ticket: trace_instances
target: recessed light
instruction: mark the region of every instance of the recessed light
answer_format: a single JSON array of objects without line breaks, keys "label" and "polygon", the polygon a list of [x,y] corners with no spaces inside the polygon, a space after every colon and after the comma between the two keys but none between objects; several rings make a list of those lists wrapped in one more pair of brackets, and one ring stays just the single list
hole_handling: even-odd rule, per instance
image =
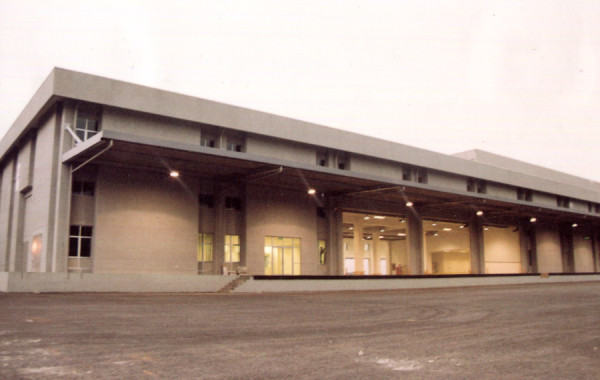
[{"label": "recessed light", "polygon": [[451,228],[445,227],[447,228],[443,228],[444,231],[452,231],[452,228]]},{"label": "recessed light", "polygon": [[483,211],[479,210],[476,212],[477,217],[478,216],[482,216],[484,213]]},{"label": "recessed light", "polygon": [[380,230],[381,233],[385,232],[385,229],[383,228],[381,229]]},{"label": "recessed light", "polygon": [[365,216],[364,219],[364,220],[368,220],[371,218],[369,216]]},{"label": "recessed light", "polygon": [[383,216],[375,216],[372,218],[377,219],[384,219],[387,217]]},{"label": "recessed light", "polygon": [[408,207],[412,207],[414,205],[413,202],[409,201],[407,203],[406,201],[406,206]]},{"label": "recessed light", "polygon": [[578,224],[577,223],[573,223],[572,226],[574,228],[578,227]]},{"label": "recessed light", "polygon": [[437,226],[437,223],[433,222],[432,225],[433,226]]},{"label": "recessed light", "polygon": [[178,176],[180,175],[178,171],[173,170],[173,171],[170,172],[170,176],[174,178],[180,177]]},{"label": "recessed light", "polygon": [[349,227],[349,230],[353,230],[355,228],[353,227]]},{"label": "recessed light", "polygon": [[397,236],[406,236],[406,234],[404,233],[398,233]]},{"label": "recessed light", "polygon": [[530,222],[533,223],[534,223],[538,220],[534,217],[532,217],[531,219],[530,217]]},{"label": "recessed light", "polygon": [[307,191],[309,195],[313,195],[316,194],[316,190],[313,188],[309,188],[311,189],[307,189],[309,190]]}]

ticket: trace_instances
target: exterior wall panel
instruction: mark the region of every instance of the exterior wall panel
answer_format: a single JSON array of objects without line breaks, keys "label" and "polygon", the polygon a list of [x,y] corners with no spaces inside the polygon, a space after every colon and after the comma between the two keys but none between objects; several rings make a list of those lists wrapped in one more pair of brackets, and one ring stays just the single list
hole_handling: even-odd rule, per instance
[{"label": "exterior wall panel", "polygon": [[536,230],[536,243],[537,245],[536,250],[538,262],[538,271],[541,273],[563,273],[562,260],[561,245],[559,233],[557,229],[553,229],[549,227],[541,227]]},{"label": "exterior wall panel", "polygon": [[278,159],[316,165],[317,161],[316,148],[288,141],[276,139],[268,137],[255,135],[249,135],[246,139],[246,152],[249,153]]},{"label": "exterior wall panel", "polygon": [[254,186],[248,185],[247,190],[246,213],[247,263],[249,274],[264,274],[264,236],[273,236],[301,238],[301,274],[308,275],[318,275],[318,243],[316,206],[311,197],[307,196],[305,192],[295,192],[279,189]]},{"label": "exterior wall panel", "polygon": [[96,221],[94,228],[92,259],[93,271],[99,273],[168,273],[197,274],[198,204],[195,195],[190,193],[185,189],[197,189],[197,184],[187,181],[185,187],[177,180],[163,177],[159,174],[111,168],[101,167],[98,173],[96,198],[97,202]]}]

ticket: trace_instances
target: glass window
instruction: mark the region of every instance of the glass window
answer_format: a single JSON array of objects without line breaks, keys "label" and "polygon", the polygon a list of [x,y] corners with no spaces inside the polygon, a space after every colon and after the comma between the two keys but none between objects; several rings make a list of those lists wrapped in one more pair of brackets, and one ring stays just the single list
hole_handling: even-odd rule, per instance
[{"label": "glass window", "polygon": [[238,235],[225,235],[225,245],[224,249],[225,259],[225,263],[239,263],[241,258],[240,236]]},{"label": "glass window", "polygon": [[70,226],[69,243],[69,251],[68,253],[70,257],[91,257],[92,244],[92,237],[93,227],[89,226],[84,226],[74,225]]},{"label": "glass window", "polygon": [[76,124],[75,132],[78,137],[83,141],[87,140],[97,134],[99,129],[98,127],[99,125],[98,120],[86,117],[79,116],[77,119]]},{"label": "glass window", "polygon": [[94,196],[95,185],[94,182],[80,181],[73,181],[72,186],[72,194],[90,196]]},{"label": "glass window", "polygon": [[301,272],[301,239],[297,238],[266,236],[265,239],[265,275],[299,275]]},{"label": "glass window", "polygon": [[200,233],[198,243],[198,253],[197,251],[198,258],[198,262],[212,262],[213,258],[213,234],[205,233]]}]

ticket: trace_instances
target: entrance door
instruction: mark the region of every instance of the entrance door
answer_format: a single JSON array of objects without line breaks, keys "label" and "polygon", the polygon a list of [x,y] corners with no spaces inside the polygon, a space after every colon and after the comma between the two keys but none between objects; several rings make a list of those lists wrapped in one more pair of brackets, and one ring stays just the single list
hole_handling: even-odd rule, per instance
[{"label": "entrance door", "polygon": [[300,238],[290,238],[267,236],[265,239],[265,275],[300,275],[300,260],[301,256],[300,245]]},{"label": "entrance door", "polygon": [[344,262],[344,266],[345,274],[350,275],[354,274],[355,270],[355,259],[353,258],[345,258]]}]

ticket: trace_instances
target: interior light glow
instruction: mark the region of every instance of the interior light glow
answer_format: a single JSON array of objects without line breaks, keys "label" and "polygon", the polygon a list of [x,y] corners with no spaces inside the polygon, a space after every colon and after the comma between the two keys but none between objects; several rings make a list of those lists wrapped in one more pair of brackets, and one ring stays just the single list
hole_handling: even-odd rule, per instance
[{"label": "interior light glow", "polygon": [[432,225],[433,226],[437,226],[437,223],[433,222]]},{"label": "interior light glow", "polygon": [[385,232],[385,230],[383,227],[381,230],[380,228],[380,232],[383,232],[381,233]]},{"label": "interior light glow", "polygon": [[407,203],[406,201],[406,206],[408,207],[412,207],[414,205],[413,202],[409,201]]},{"label": "interior light glow", "polygon": [[487,231],[490,229],[488,227],[484,227],[484,230]]},{"label": "interior light glow", "polygon": [[365,216],[364,219],[364,220],[368,220],[371,218],[369,216]]},{"label": "interior light glow", "polygon": [[538,220],[534,217],[532,217],[530,220],[531,223],[534,223]]},{"label": "interior light glow", "polygon": [[482,216],[484,213],[484,212],[480,210],[476,212],[477,217],[478,216]]},{"label": "interior light glow", "polygon": [[444,231],[452,231],[452,228],[451,228],[445,227],[447,228],[443,228]]},{"label": "interior light glow", "polygon": [[578,227],[578,224],[577,223],[573,223],[572,226],[574,228]]},{"label": "interior light glow", "polygon": [[170,177],[176,178],[180,176],[178,175],[180,175],[178,171],[172,170],[170,173]]},{"label": "interior light glow", "polygon": [[400,221],[401,223],[405,223],[406,222],[405,219],[401,219]]},{"label": "interior light glow", "polygon": [[383,216],[375,216],[372,218],[377,219],[384,219],[387,217]]},{"label": "interior light glow", "polygon": [[397,236],[406,236],[406,234],[404,233],[398,233]]},{"label": "interior light glow", "polygon": [[309,190],[308,188],[308,193],[309,195],[313,195],[316,194],[316,190],[314,188],[310,188]]},{"label": "interior light glow", "polygon": [[437,237],[438,235],[437,231],[436,233],[433,234],[434,237]]},{"label": "interior light glow", "polygon": [[380,234],[379,239],[383,239],[384,237],[385,236],[381,235]]},{"label": "interior light glow", "polygon": [[353,227],[349,227],[349,230],[353,230],[355,228]]},{"label": "interior light glow", "polygon": [[461,226],[458,228],[463,229],[465,228],[465,225],[459,225]]}]

